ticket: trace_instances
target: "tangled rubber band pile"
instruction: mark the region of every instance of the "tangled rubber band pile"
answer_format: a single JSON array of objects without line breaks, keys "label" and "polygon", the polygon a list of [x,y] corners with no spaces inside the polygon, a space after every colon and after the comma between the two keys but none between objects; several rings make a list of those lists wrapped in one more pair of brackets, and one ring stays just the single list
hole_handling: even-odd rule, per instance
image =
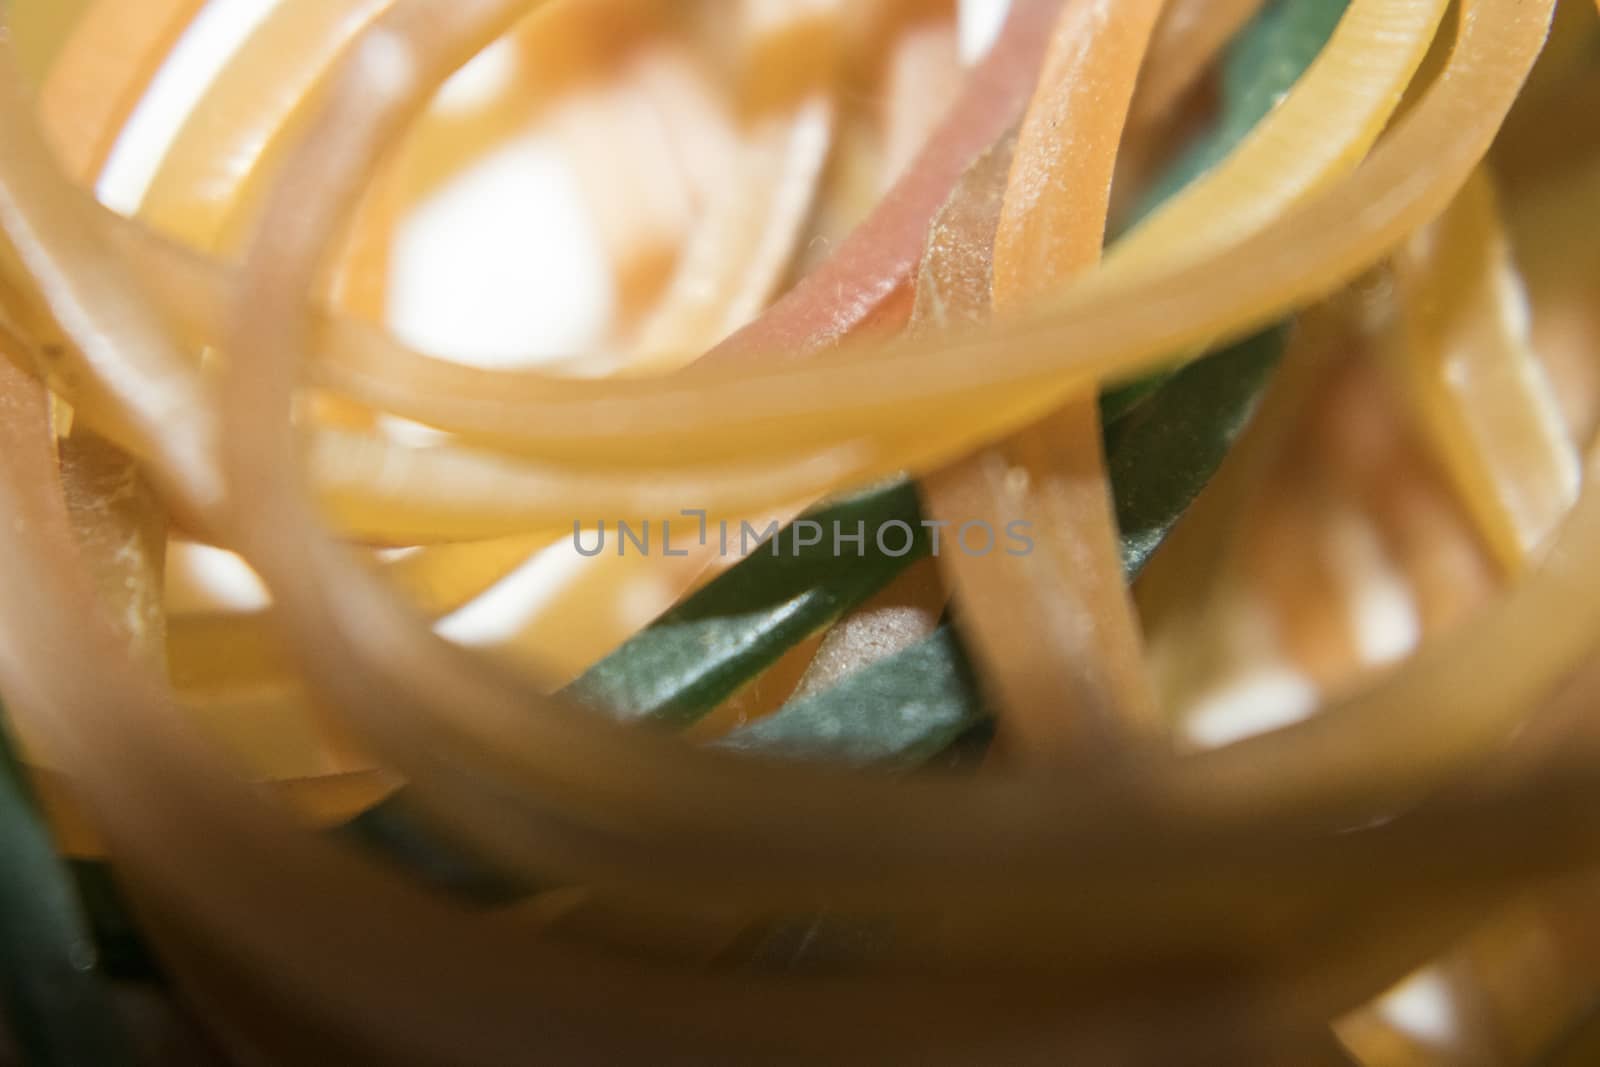
[{"label": "tangled rubber band pile", "polygon": [[[1600,1063],[1600,731],[1600,497],[1591,486],[1600,418],[1600,21],[1588,3],[1550,0],[1012,0],[992,46],[964,65],[951,0],[277,0],[212,80],[126,218],[94,197],[134,116],[208,12],[205,0],[10,0],[0,83],[0,683],[8,740],[0,770],[0,1007],[25,1062],[576,1063]],[[415,350],[393,333],[403,234],[431,193],[532,129],[555,144],[586,200],[615,296],[603,343],[561,362],[494,369]],[[493,639],[454,641],[449,620],[563,552],[562,582]],[[205,545],[242,557],[271,598],[250,608],[196,599],[173,566]],[[505,75],[474,93],[439,89],[478,56]]]}]

